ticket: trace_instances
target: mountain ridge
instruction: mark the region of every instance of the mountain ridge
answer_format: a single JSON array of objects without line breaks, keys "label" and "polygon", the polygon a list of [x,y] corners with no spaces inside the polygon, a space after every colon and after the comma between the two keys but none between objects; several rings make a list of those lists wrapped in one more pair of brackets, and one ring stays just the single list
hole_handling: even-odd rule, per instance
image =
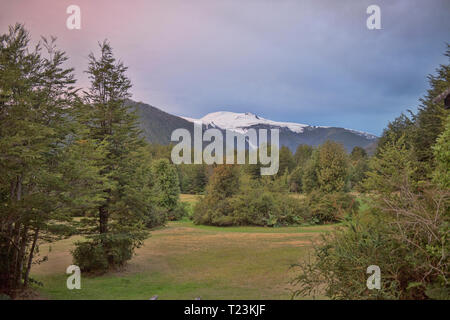
[{"label": "mountain ridge", "polygon": [[[196,119],[188,117],[180,117],[190,122],[199,121],[206,125],[215,125],[223,129],[245,133],[245,129],[254,125],[261,124],[265,124],[277,127],[285,127],[296,133],[303,133],[306,128],[334,128],[329,126],[316,126],[292,122],[275,121],[263,118],[251,112],[240,113],[225,111],[219,111],[210,113],[199,119]],[[356,134],[364,136],[370,139],[375,139],[379,138],[375,135],[365,132],[347,128],[341,128],[350,131]]]},{"label": "mountain ridge", "polygon": [[[210,128],[217,128],[224,132],[227,130],[232,130],[239,134],[244,134],[249,128],[258,129],[267,129],[278,128],[280,133],[280,146],[284,145],[290,148],[294,153],[298,145],[305,144],[313,146],[317,146],[328,140],[331,140],[343,144],[348,153],[356,146],[364,148],[370,153],[373,153],[374,148],[379,138],[372,134],[351,129],[337,127],[315,126],[290,122],[282,122],[265,119],[252,113],[236,113],[225,111],[214,112],[207,115],[200,119],[176,116],[151,105],[145,103],[128,100],[127,104],[134,107],[139,117],[140,126],[147,141],[158,144],[167,145],[171,143],[170,139],[172,132],[176,129],[182,128],[187,130],[193,135],[194,121],[202,121],[203,130]],[[220,119],[221,116],[226,118]]]}]

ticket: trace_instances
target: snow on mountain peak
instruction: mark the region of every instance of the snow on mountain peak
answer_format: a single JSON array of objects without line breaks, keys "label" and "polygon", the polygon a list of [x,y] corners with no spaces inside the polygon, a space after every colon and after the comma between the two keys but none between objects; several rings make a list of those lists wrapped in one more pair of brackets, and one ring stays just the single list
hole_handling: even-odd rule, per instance
[{"label": "snow on mountain peak", "polygon": [[268,125],[278,127],[284,127],[296,133],[302,133],[305,127],[309,127],[309,125],[287,122],[279,122],[266,119],[260,117],[255,114],[248,112],[242,113],[238,113],[223,111],[210,113],[199,119],[194,119],[185,117],[183,118],[191,122],[200,121],[205,125],[238,132],[245,133],[249,127],[256,125]]},{"label": "snow on mountain peak", "polygon": [[[312,128],[330,128],[325,126],[312,126],[303,124],[288,122],[282,122],[274,121],[259,117],[259,116],[250,112],[241,113],[237,113],[225,111],[220,111],[216,112],[210,113],[199,119],[184,117],[183,118],[191,122],[200,122],[205,126],[223,129],[245,134],[250,127],[257,125],[267,125],[273,127],[286,128],[295,133],[303,133],[305,128],[309,127]],[[376,136],[365,132],[349,129],[344,129],[346,130],[371,140],[377,139]]]}]

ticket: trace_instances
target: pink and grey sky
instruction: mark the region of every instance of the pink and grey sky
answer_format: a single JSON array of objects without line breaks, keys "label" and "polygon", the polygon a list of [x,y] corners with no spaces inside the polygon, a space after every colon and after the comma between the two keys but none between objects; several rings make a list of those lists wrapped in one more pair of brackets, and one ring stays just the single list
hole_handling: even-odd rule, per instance
[{"label": "pink and grey sky", "polygon": [[[133,84],[133,99],[146,102],[174,114],[199,118],[209,112],[221,110],[241,112],[249,111],[274,120],[353,128],[379,134],[388,122],[408,108],[414,110],[427,87],[426,76],[442,63],[449,63],[443,54],[450,39],[450,0],[363,0],[359,1],[345,0],[157,0],[0,0],[0,33],[6,32],[8,26],[17,22],[24,22],[36,42],[41,34],[58,36],[58,46],[67,52],[70,58],[69,64],[74,67],[81,86],[86,85],[87,56],[91,51],[97,53],[97,42],[106,38],[110,41],[115,53],[129,68],[128,74]],[[375,3],[381,7],[381,30],[367,30],[366,25],[366,7]],[[66,8],[73,4],[81,7],[81,30],[66,29]]]}]

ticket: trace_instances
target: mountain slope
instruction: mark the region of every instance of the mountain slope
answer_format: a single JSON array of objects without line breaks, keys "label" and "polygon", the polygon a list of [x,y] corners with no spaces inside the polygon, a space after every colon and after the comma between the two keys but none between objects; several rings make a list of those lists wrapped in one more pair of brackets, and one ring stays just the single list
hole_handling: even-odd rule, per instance
[{"label": "mountain slope", "polygon": [[208,128],[212,127],[224,130],[230,130],[244,135],[250,129],[271,129],[276,128],[280,130],[280,145],[284,145],[290,148],[294,152],[299,144],[305,144],[315,146],[319,145],[328,140],[336,141],[343,144],[347,151],[351,151],[356,146],[367,147],[377,141],[377,137],[371,134],[349,129],[334,127],[310,126],[310,125],[288,122],[279,122],[265,119],[251,113],[237,113],[222,111],[209,114],[200,119],[184,118],[189,121],[200,121]]},{"label": "mountain slope", "polygon": [[226,130],[230,130],[240,134],[245,134],[249,128],[260,129],[269,129],[278,128],[280,131],[280,145],[284,145],[290,148],[294,152],[299,144],[305,144],[316,146],[321,144],[328,140],[336,141],[343,144],[347,151],[351,151],[356,146],[373,149],[373,145],[377,142],[378,138],[370,134],[349,129],[334,127],[320,127],[288,122],[279,122],[265,119],[251,113],[235,113],[223,111],[211,113],[200,119],[196,119],[184,117],[180,117],[170,114],[150,105],[140,102],[135,102],[129,99],[128,104],[135,107],[140,118],[141,127],[147,140],[152,143],[156,143],[165,145],[170,143],[170,138],[172,133],[175,129],[182,128],[187,129],[193,137],[193,121],[200,121],[204,126],[204,130],[210,128],[219,128],[224,134]]},{"label": "mountain slope", "polygon": [[188,130],[193,134],[193,126],[191,122],[177,116],[172,115],[150,105],[140,102],[130,100],[126,103],[134,107],[135,107],[140,119],[141,128],[143,131],[145,138],[151,143],[166,145],[170,143],[170,138],[173,131],[179,128],[184,128]]}]

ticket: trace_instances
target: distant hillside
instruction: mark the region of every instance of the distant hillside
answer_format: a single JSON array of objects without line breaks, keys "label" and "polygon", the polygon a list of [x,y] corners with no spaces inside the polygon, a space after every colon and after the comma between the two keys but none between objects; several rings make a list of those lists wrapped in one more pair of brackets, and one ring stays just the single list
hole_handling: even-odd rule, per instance
[{"label": "distant hillside", "polygon": [[[328,140],[336,141],[343,144],[349,153],[356,145],[367,149],[369,153],[373,153],[374,147],[379,139],[375,136],[370,134],[349,129],[334,127],[324,127],[286,122],[278,122],[262,118],[250,113],[215,112],[197,120],[202,122],[205,129],[214,127],[222,131],[231,130],[237,133],[244,134],[249,128],[260,129],[265,129],[278,128],[280,131],[280,145],[284,145],[290,148],[294,153],[298,145],[303,144],[315,146],[319,145]],[[193,121],[196,119],[188,118],[184,118],[172,115],[150,105],[140,102],[136,102],[129,100],[129,104],[135,107],[140,118],[141,123],[141,127],[147,140],[152,143],[156,143],[165,145],[170,143],[170,136],[175,129],[184,128],[188,130],[193,134]]]},{"label": "distant hillside", "polygon": [[178,128],[184,128],[188,130],[192,133],[193,131],[193,127],[192,123],[180,117],[172,115],[150,105],[140,102],[135,102],[129,99],[128,104],[135,107],[140,118],[141,127],[147,140],[151,143],[166,145],[170,143],[170,138],[173,131]]}]

